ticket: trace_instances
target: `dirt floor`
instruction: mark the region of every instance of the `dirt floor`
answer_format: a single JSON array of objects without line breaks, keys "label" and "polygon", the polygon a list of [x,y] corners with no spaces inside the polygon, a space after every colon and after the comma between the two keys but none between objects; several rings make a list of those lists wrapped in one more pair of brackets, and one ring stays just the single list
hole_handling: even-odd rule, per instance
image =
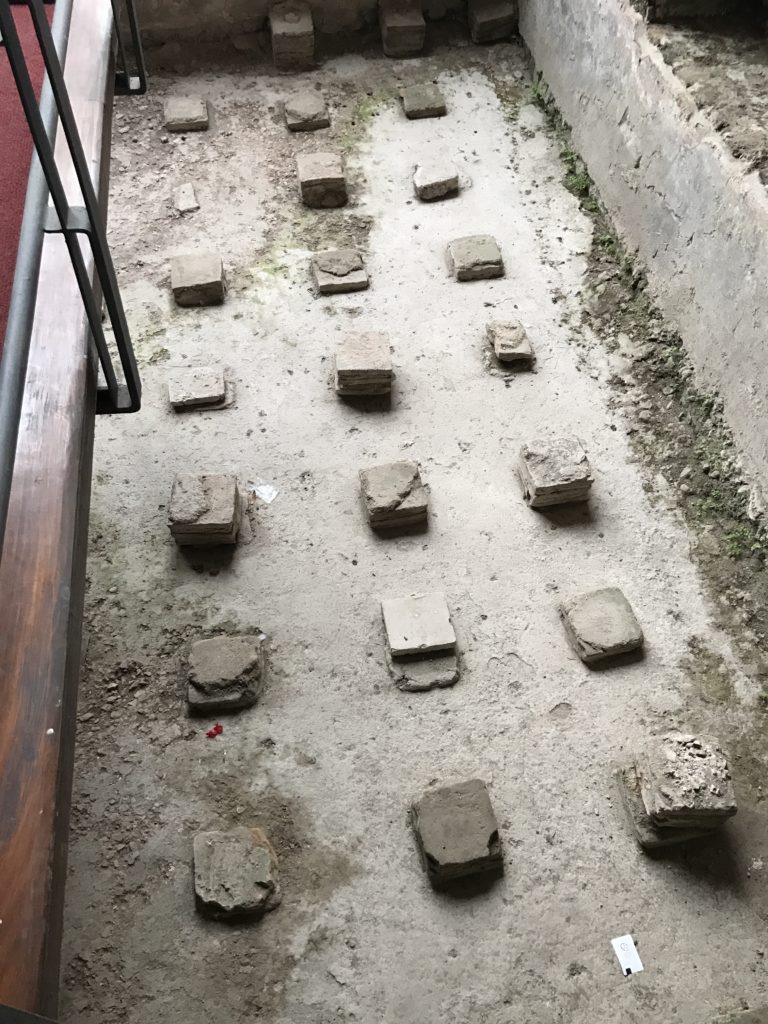
[{"label": "dirt floor", "polygon": [[684,82],[697,106],[711,118],[736,157],[759,172],[762,181],[768,184],[768,45],[764,17],[714,20],[696,24],[648,25],[649,34],[677,75]]},{"label": "dirt floor", "polygon": [[[110,233],[146,385],[141,416],[100,420],[96,447],[85,674],[82,682],[64,957],[63,1021],[205,1024],[212,1018],[290,1024],[354,1021],[477,1024],[699,1024],[720,1012],[768,1002],[765,956],[767,825],[762,803],[765,768],[763,564],[744,512],[748,496],[713,406],[685,410],[686,363],[643,297],[642,281],[617,250],[574,157],[535,101],[522,48],[439,48],[427,59],[392,63],[369,53],[337,57],[300,82],[320,85],[332,106],[333,128],[315,135],[288,135],[277,103],[298,81],[252,70],[245,59],[218,70],[154,77],[151,98],[118,101]],[[714,731],[732,751],[740,812],[720,839],[651,859],[633,842],[614,789],[612,772],[644,738],[672,727]],[[409,803],[432,781],[475,777],[487,780],[501,828],[506,876],[486,893],[462,901],[431,891],[406,820]],[[258,824],[272,837],[280,859],[284,903],[259,924],[233,927],[203,920],[195,911],[191,873],[192,836],[200,829]],[[385,663],[380,597],[444,589],[462,650],[462,679],[449,690],[407,695],[394,687]],[[225,719],[216,740],[185,713],[184,657],[193,639],[256,627],[270,637],[268,689],[256,708]],[[181,469],[237,471],[244,488],[263,480],[279,489],[270,505],[251,496],[249,539],[230,558],[178,553],[164,521],[173,475]],[[559,599],[605,581],[624,588],[647,634],[646,658],[599,672],[586,670],[568,646],[556,611]],[[537,515],[523,504],[513,469],[516,451],[530,437],[575,432],[589,449],[596,479],[590,508]],[[432,492],[427,534],[383,541],[369,532],[358,497],[358,468],[399,458],[417,459]],[[342,404],[330,386],[331,355],[339,332],[368,327],[390,331],[397,377],[391,409]],[[297,201],[292,154],[329,146],[344,150],[353,181],[352,204],[343,211],[308,212]],[[231,285],[227,303],[219,309],[177,310],[168,292],[170,256],[205,248],[223,252]],[[307,282],[309,252],[346,240],[363,246],[372,280],[370,292],[317,300]],[[235,405],[216,412],[174,414],[167,403],[166,374],[170,365],[223,364],[235,390]],[[508,270],[502,280],[459,285],[448,277],[443,252],[450,238],[485,231],[499,239]],[[488,366],[482,328],[490,317],[523,319],[538,353],[536,372],[511,377]],[[412,197],[409,171],[421,152],[452,153],[463,176],[460,198],[426,207]],[[160,124],[163,95],[207,96],[214,115],[209,133],[169,137]],[[437,79],[450,105],[445,119],[408,123],[395,100],[398,84]],[[738,550],[718,508],[698,506],[714,470],[743,536]],[[609,941],[629,931],[635,937],[646,971],[624,979]],[[183,217],[173,212],[173,192],[193,181],[201,209]]]}]

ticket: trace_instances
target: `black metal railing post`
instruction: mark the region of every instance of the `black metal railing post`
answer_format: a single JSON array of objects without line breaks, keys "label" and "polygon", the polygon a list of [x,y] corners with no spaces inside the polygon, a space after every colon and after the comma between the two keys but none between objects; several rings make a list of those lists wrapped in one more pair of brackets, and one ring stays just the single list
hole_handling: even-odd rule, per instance
[{"label": "black metal railing post", "polygon": [[[105,382],[98,387],[96,409],[98,413],[125,413],[139,410],[141,402],[141,384],[100,207],[64,79],[63,63],[74,0],[58,0],[51,29],[41,0],[22,0],[29,10],[46,73],[40,104],[30,77],[9,0],[0,0],[0,44],[6,53],[37,155],[31,168],[4,345],[0,362],[0,555],[5,532],[36,303],[44,231],[62,234],[73,268]],[[58,114],[84,205],[71,206],[54,156]],[[133,0],[126,0],[138,72],[132,76],[124,62],[122,71],[128,83],[124,91],[138,93],[146,90],[146,73]],[[102,298],[110,320],[123,378],[118,381],[102,322]],[[80,235],[88,237],[99,288],[99,299],[81,246]],[[48,194],[54,206],[46,209]]]},{"label": "black metal railing post", "polygon": [[135,0],[124,0],[126,14],[135,64],[135,72],[130,72],[122,29],[119,5],[120,0],[112,0],[112,4],[120,66],[115,75],[115,92],[119,95],[144,95],[147,90],[147,76],[143,48],[136,9]]},{"label": "black metal railing post", "polygon": [[[56,220],[49,214],[44,229],[48,232],[61,232],[66,243],[101,364],[106,384],[106,395],[101,391],[97,412],[134,412],[140,408],[141,388],[135,358],[97,196],[82,145],[42,0],[26,0],[31,16],[64,135],[66,140],[84,203],[84,207],[71,207],[57,166],[53,144],[45,129],[16,28],[7,0],[0,0],[0,27],[12,72],[37,153],[53,202]],[[124,386],[117,382],[101,320],[101,308],[94,291],[80,245],[78,234],[84,234],[88,237],[105,304],[112,326],[125,380]]]}]

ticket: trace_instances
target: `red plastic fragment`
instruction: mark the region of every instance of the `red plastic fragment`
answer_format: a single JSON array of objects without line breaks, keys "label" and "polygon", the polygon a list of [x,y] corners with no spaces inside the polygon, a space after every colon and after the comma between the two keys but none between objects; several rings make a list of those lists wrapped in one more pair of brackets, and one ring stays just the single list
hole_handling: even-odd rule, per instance
[{"label": "red plastic fragment", "polygon": [[208,738],[215,738],[223,733],[224,729],[222,724],[217,723],[205,733]]}]

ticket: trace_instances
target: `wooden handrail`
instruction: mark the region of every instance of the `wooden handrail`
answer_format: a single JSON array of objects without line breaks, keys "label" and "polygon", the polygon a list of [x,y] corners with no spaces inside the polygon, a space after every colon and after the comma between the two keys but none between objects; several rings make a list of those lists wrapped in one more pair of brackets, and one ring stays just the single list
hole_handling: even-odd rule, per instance
[{"label": "wooden handrail", "polygon": [[[0,706],[0,953],[0,1003],[50,1017],[56,1016],[64,883],[78,683],[96,384],[96,373],[79,293],[63,238],[51,235],[44,244],[28,372],[0,578]],[[65,77],[94,179],[105,198],[114,76],[111,55],[113,20],[110,0],[74,0]],[[62,173],[73,202],[77,199],[70,162],[64,150],[56,146]]]}]

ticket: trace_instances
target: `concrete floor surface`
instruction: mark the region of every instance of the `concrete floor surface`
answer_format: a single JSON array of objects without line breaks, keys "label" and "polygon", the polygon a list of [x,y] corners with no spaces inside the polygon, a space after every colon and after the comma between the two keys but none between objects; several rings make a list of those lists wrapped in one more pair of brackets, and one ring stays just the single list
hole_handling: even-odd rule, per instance
[{"label": "concrete floor surface", "polygon": [[[634,845],[613,787],[612,772],[645,737],[672,727],[717,729],[718,708],[702,704],[685,669],[692,638],[703,638],[741,700],[755,699],[729,638],[716,625],[690,552],[691,539],[672,503],[650,501],[648,480],[630,453],[622,410],[611,409],[601,375],[572,344],[592,226],[562,182],[559,148],[537,107],[523,101],[528,71],[520,48],[444,50],[410,63],[340,56],[300,81],[321,84],[333,110],[331,131],[289,137],[275,105],[295,81],[244,69],[156,79],[151,99],[119,103],[115,134],[111,234],[145,381],[145,408],[138,417],[99,420],[91,536],[88,655],[82,689],[65,939],[63,1021],[202,1024],[213,1019],[303,1024],[345,1021],[476,1024],[699,1024],[724,1009],[765,1001],[766,829],[758,777],[736,777],[741,812],[719,841],[652,859]],[[486,892],[461,901],[429,890],[406,819],[410,802],[432,781],[476,777],[487,781],[501,828],[506,876]],[[191,875],[192,835],[237,824],[263,826],[280,855],[283,904],[259,924],[234,927],[204,920],[195,912]],[[268,688],[256,708],[222,719],[224,733],[213,741],[185,712],[183,658],[190,642],[213,632],[258,628],[269,636]],[[379,599],[432,590],[446,592],[462,653],[462,675],[456,687],[419,695],[397,691],[386,669]],[[264,480],[279,489],[270,505],[251,496],[250,537],[229,558],[177,551],[164,521],[173,475],[181,469],[236,472],[244,486]],[[556,612],[559,599],[599,584],[616,584],[627,594],[647,635],[645,660],[592,672],[570,650]],[[573,432],[586,444],[596,477],[590,506],[539,514],[525,506],[514,471],[516,452],[530,438]],[[360,467],[405,458],[418,461],[432,494],[428,533],[383,540],[369,530],[357,490]],[[339,401],[330,384],[333,348],[342,331],[380,328],[390,332],[397,375],[391,409],[364,409]],[[354,195],[347,210],[304,213],[297,200],[292,153],[339,146],[347,155]],[[206,247],[222,251],[231,283],[227,303],[218,309],[182,310],[171,306],[167,270],[172,255]],[[373,286],[368,292],[317,300],[310,291],[306,262],[312,249],[352,240],[363,245]],[[235,387],[235,405],[223,411],[174,414],[164,388],[168,366],[221,363]],[[443,250],[451,238],[472,233],[494,234],[506,260],[504,279],[459,285],[448,276]],[[483,336],[487,319],[521,318],[537,350],[536,372],[507,375],[488,368]],[[457,161],[463,186],[459,198],[424,206],[413,197],[409,174],[421,154],[440,150]],[[158,101],[167,95],[204,94],[212,105],[212,131],[181,139],[161,130]],[[398,83],[439,80],[450,110],[444,119],[408,122],[392,95]],[[637,941],[645,972],[623,979],[609,942],[629,931]],[[172,211],[173,191],[193,181],[201,210],[181,218]],[[726,743],[739,724],[729,716]]]}]

